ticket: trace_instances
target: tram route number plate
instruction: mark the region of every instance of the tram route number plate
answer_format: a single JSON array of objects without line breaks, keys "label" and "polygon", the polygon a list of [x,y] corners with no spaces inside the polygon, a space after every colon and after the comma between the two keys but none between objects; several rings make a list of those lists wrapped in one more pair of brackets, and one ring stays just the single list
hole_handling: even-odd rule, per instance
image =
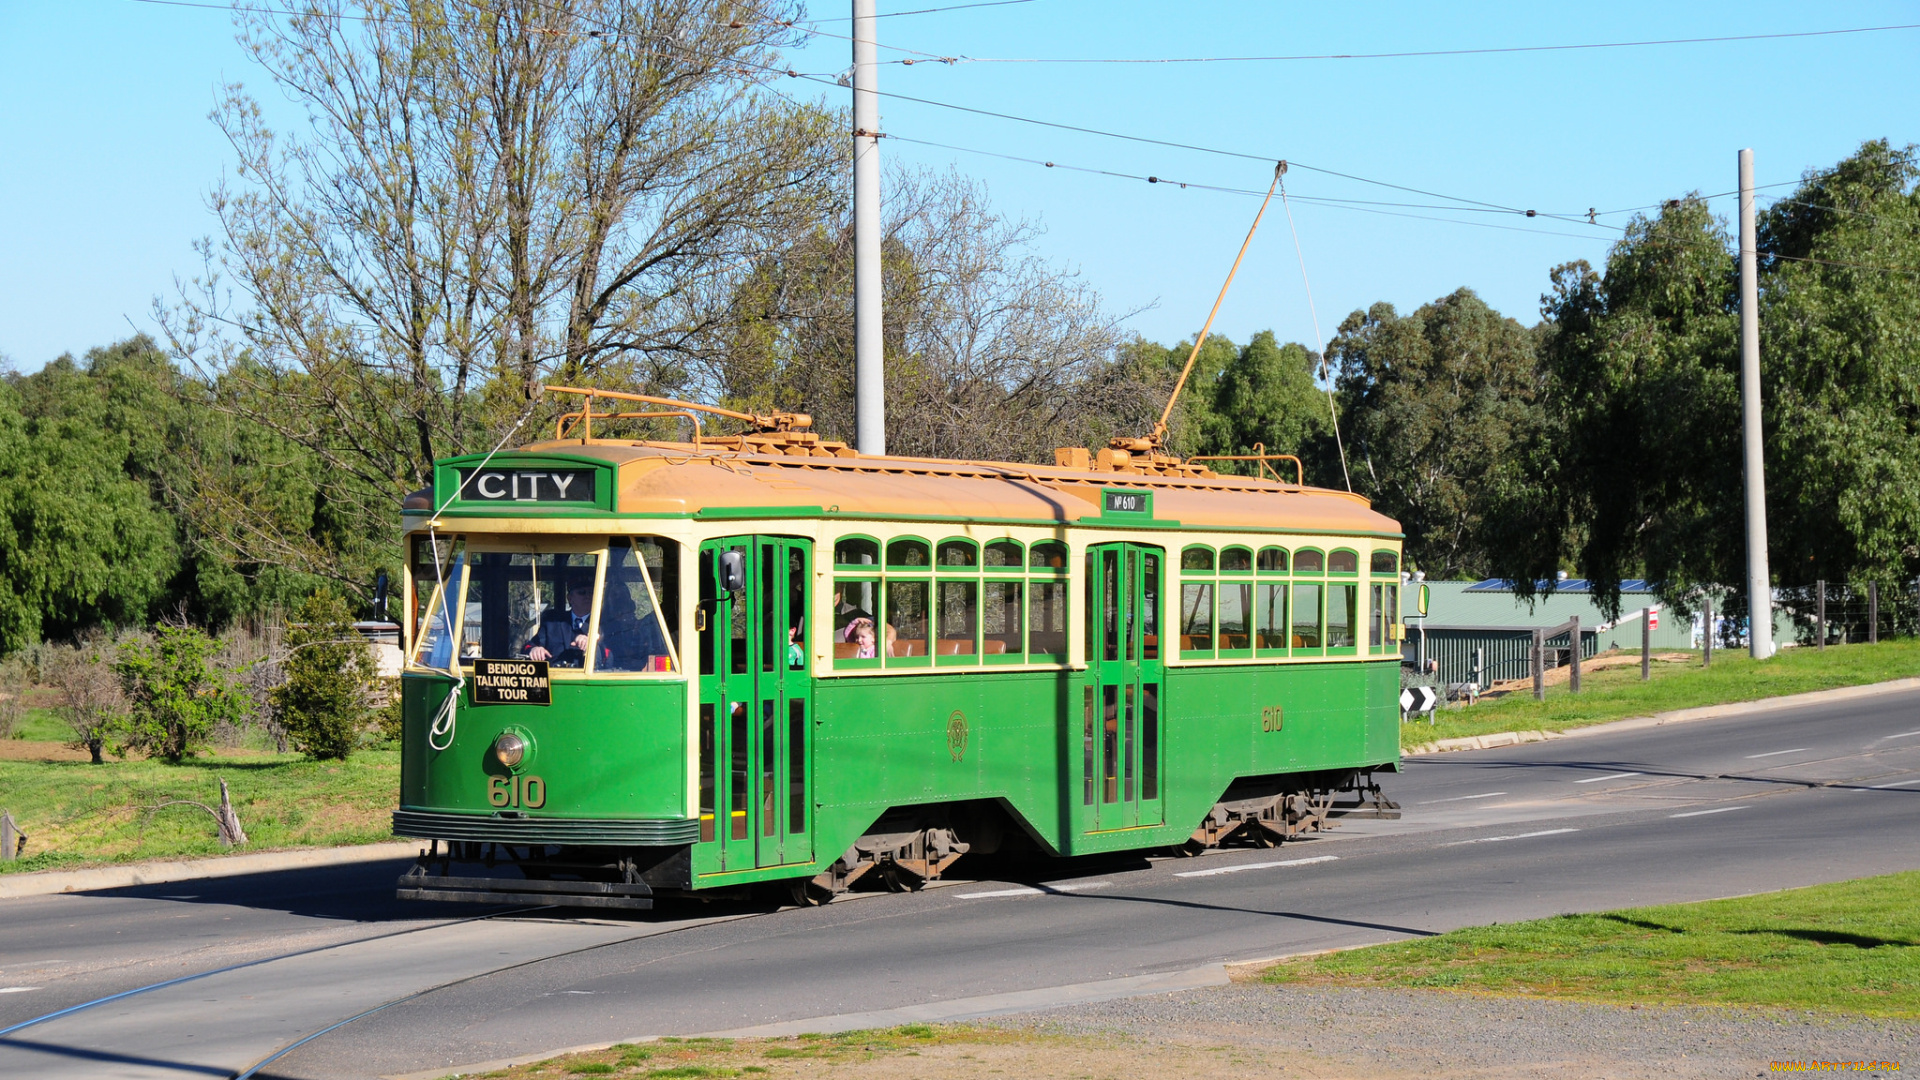
[{"label": "tram route number plate", "polygon": [[1105,513],[1135,513],[1151,515],[1150,493],[1139,491],[1126,491],[1107,489],[1103,491],[1103,509]]},{"label": "tram route number plate", "polygon": [[524,660],[474,659],[473,700],[475,704],[499,704],[550,705],[549,665],[544,661]]}]

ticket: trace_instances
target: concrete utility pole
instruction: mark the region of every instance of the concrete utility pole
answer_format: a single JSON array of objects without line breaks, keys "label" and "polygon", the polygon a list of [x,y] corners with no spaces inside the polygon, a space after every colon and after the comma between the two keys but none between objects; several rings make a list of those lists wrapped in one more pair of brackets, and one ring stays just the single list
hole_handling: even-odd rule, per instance
[{"label": "concrete utility pole", "polygon": [[855,288],[856,449],[863,454],[885,455],[885,437],[881,257],[879,115],[877,85],[876,0],[853,0],[853,65]]},{"label": "concrete utility pole", "polygon": [[1756,242],[1752,149],[1743,149],[1738,153],[1740,237],[1740,316],[1745,488],[1747,532],[1750,654],[1758,660],[1773,655],[1771,593],[1767,551],[1757,295]]}]

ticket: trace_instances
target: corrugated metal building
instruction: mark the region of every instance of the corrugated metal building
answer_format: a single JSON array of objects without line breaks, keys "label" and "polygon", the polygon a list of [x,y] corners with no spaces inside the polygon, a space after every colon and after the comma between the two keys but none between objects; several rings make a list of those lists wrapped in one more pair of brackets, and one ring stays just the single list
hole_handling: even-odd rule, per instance
[{"label": "corrugated metal building", "polygon": [[[1611,649],[1639,649],[1641,642],[1641,609],[1651,606],[1656,611],[1651,645],[1658,650],[1693,648],[1693,627],[1690,619],[1676,618],[1661,606],[1647,582],[1633,579],[1622,583],[1622,618],[1616,623],[1608,623],[1594,604],[1589,583],[1583,579],[1561,580],[1552,596],[1536,597],[1531,606],[1513,593],[1511,581],[1494,579],[1478,582],[1427,582],[1431,601],[1425,620],[1411,614],[1413,589],[1409,587],[1406,659],[1417,659],[1424,629],[1426,657],[1438,664],[1437,678],[1442,684],[1476,681],[1484,687],[1498,681],[1531,677],[1530,656],[1533,629],[1558,627],[1577,615],[1580,619],[1583,657]],[[1568,662],[1569,636],[1565,631],[1548,640],[1548,666]],[[1474,666],[1474,650],[1481,652],[1481,667],[1476,680]]]}]

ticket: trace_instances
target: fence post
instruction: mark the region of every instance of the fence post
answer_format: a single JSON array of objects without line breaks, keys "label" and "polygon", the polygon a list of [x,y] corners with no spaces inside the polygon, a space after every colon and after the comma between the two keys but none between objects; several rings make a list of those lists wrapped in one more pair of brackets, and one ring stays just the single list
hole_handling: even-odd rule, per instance
[{"label": "fence post", "polygon": [[1870,581],[1868,585],[1869,601],[1869,617],[1868,644],[1877,644],[1878,638],[1878,588],[1877,581]]},{"label": "fence post", "polygon": [[1703,654],[1703,667],[1710,667],[1712,656],[1714,632],[1714,621],[1711,595],[1707,594],[1704,598],[1703,609],[1703,623],[1704,627],[1703,640],[1704,649]]},{"label": "fence post", "polygon": [[1818,650],[1824,650],[1827,644],[1826,615],[1826,592],[1824,578],[1816,581],[1816,608],[1817,646]]},{"label": "fence post", "polygon": [[1531,661],[1534,696],[1537,701],[1543,701],[1545,696],[1544,679],[1544,629],[1534,628],[1532,632],[1532,650]]},{"label": "fence post", "polygon": [[1581,691],[1581,677],[1582,641],[1579,618],[1576,614],[1570,618],[1569,638],[1570,642],[1570,684],[1571,692],[1576,694]]},{"label": "fence post", "polygon": [[1652,608],[1647,607],[1642,610],[1642,648],[1641,665],[1642,681],[1650,681],[1650,653]]},{"label": "fence post", "polygon": [[0,861],[11,861],[19,856],[27,837],[19,831],[9,811],[0,809]]}]

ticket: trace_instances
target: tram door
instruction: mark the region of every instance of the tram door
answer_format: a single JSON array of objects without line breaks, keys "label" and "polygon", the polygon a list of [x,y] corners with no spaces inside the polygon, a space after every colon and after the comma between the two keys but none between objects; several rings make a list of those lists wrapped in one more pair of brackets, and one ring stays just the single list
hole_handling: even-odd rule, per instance
[{"label": "tram door", "polygon": [[1087,558],[1087,676],[1082,698],[1082,819],[1088,832],[1158,825],[1163,822],[1161,708],[1165,647],[1160,614],[1164,552],[1159,548],[1127,543],[1091,546]]},{"label": "tram door", "polygon": [[731,871],[811,861],[811,683],[808,669],[812,628],[805,624],[812,544],[807,540],[768,536],[743,536],[705,542],[700,549],[701,608],[696,618],[700,646],[699,765],[701,840],[718,843],[718,862],[696,859],[697,871]]}]

